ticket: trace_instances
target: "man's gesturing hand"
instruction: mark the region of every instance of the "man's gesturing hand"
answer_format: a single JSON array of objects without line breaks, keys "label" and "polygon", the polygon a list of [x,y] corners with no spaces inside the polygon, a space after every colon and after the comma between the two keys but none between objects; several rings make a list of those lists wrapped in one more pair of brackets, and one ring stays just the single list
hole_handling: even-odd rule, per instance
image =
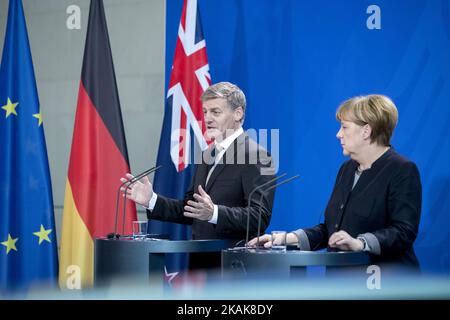
[{"label": "man's gesturing hand", "polygon": [[214,211],[214,205],[209,195],[205,192],[203,188],[199,184],[198,191],[200,193],[194,193],[194,198],[196,201],[189,200],[184,208],[185,212],[184,211],[184,216],[201,220],[208,221],[212,218]]},{"label": "man's gesturing hand", "polygon": [[[137,181],[133,184],[131,186],[127,191],[126,197],[131,200],[145,207],[148,207],[150,200],[153,195],[153,190],[152,185],[149,180],[147,176],[146,176],[141,179]],[[121,182],[125,182],[135,177],[127,172],[126,177],[120,179]],[[121,187],[122,194],[125,190],[127,185]]]}]

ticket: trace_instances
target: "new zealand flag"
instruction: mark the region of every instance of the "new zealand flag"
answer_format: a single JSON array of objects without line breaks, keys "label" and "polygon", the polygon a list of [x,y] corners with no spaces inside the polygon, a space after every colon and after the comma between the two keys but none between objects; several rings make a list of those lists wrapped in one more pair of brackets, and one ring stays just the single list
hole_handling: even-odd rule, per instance
[{"label": "new zealand flag", "polygon": [[[168,87],[163,125],[157,160],[157,165],[164,165],[161,169],[157,171],[154,180],[154,189],[156,193],[175,199],[183,199],[193,175],[193,156],[194,150],[205,150],[209,144],[204,135],[206,129],[200,97],[211,83],[208,61],[206,51],[206,45],[201,25],[200,14],[198,10],[197,0],[185,0],[180,21],[172,71]],[[185,240],[190,238],[190,228],[184,225],[150,220],[148,232],[153,233],[168,234],[171,240]],[[174,255],[168,257],[166,262],[167,272],[173,276],[177,272],[187,268],[187,255]]]}]

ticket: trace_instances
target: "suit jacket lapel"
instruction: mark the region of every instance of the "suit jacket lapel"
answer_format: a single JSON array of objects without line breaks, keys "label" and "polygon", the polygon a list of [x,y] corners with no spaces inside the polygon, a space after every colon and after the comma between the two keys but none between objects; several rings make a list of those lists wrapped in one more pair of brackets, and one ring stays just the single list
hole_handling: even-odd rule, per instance
[{"label": "suit jacket lapel", "polygon": [[[197,170],[197,185],[193,185],[195,189],[198,187],[198,184],[202,185],[202,186],[205,190],[205,184],[208,172],[208,167],[206,164],[202,163],[203,164],[199,164]],[[193,190],[195,191],[193,192],[197,192],[197,190]]]},{"label": "suit jacket lapel", "polygon": [[[208,181],[205,191],[208,193],[214,183],[216,179],[220,174],[223,170],[225,167],[225,165],[223,164],[217,164],[214,168]],[[206,181],[206,178],[205,179]]]},{"label": "suit jacket lapel", "polygon": [[208,174],[210,168],[211,168],[210,164],[214,161],[211,156],[211,151],[214,146],[212,143],[202,154],[202,161],[198,168],[199,171],[197,175],[198,180],[197,181],[198,184],[202,185],[203,188],[206,192],[206,181]]},{"label": "suit jacket lapel", "polygon": [[[386,157],[387,159],[392,152],[389,150],[384,154],[372,164],[372,168],[368,170],[363,171],[357,183],[352,191],[353,194],[357,194],[361,193],[375,181],[377,177],[383,170],[387,166]],[[356,171],[356,166],[355,169]]]},{"label": "suit jacket lapel", "polygon": [[235,147],[230,146],[224,154],[220,162],[217,164],[212,172],[211,176],[210,176],[205,190],[207,194],[214,184],[214,183],[217,178],[221,173],[225,167],[226,166],[225,161],[227,159],[234,159],[234,163],[236,163],[237,157],[236,150],[241,149],[243,149],[239,152],[243,152],[245,151],[242,147],[247,137],[245,133],[243,133],[231,144]]},{"label": "suit jacket lapel", "polygon": [[[343,184],[343,200],[345,204],[348,200],[350,195],[353,191],[352,189],[354,181],[354,174],[346,174],[344,175]],[[357,165],[355,161],[351,166],[349,170],[353,173],[355,172]]]}]

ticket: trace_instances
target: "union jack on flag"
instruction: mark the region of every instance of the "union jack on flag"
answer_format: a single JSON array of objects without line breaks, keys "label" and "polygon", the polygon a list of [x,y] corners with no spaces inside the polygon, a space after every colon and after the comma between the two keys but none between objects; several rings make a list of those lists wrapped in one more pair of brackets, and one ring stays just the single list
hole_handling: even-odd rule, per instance
[{"label": "union jack on flag", "polygon": [[201,149],[204,150],[209,145],[204,136],[206,128],[203,116],[203,112],[200,98],[203,93],[211,83],[211,79],[207,57],[205,40],[203,34],[197,4],[197,0],[185,0],[179,27],[173,66],[167,94],[168,104],[172,104],[171,135],[171,146],[170,148],[171,158],[178,172],[183,171],[189,163],[191,151],[191,128]]},{"label": "union jack on flag", "polygon": [[[156,193],[175,199],[183,199],[194,173],[194,168],[191,156],[197,147],[202,150],[206,149],[209,143],[204,136],[206,130],[200,98],[202,94],[211,83],[205,43],[198,8],[197,0],[184,0],[180,23],[179,24],[170,79],[167,88],[166,104],[157,160],[157,165],[163,165],[156,173],[153,186]],[[148,233],[167,234],[173,240],[185,240],[190,238],[190,231],[188,226],[166,222],[150,220]],[[171,279],[179,272],[187,268],[187,255],[174,255],[166,257],[166,276]],[[170,1],[167,5],[168,11],[176,5]]]}]

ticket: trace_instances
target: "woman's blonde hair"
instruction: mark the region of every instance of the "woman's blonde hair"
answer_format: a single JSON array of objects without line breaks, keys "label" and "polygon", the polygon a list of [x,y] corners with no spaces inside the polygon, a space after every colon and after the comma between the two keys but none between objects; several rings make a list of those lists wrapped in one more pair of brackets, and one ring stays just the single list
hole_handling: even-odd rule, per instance
[{"label": "woman's blonde hair", "polygon": [[336,111],[336,119],[339,121],[350,121],[362,126],[367,124],[372,128],[371,143],[375,142],[379,145],[384,146],[389,146],[392,135],[398,121],[398,112],[396,107],[392,100],[384,95],[373,94],[371,95],[354,97],[342,103]]}]

